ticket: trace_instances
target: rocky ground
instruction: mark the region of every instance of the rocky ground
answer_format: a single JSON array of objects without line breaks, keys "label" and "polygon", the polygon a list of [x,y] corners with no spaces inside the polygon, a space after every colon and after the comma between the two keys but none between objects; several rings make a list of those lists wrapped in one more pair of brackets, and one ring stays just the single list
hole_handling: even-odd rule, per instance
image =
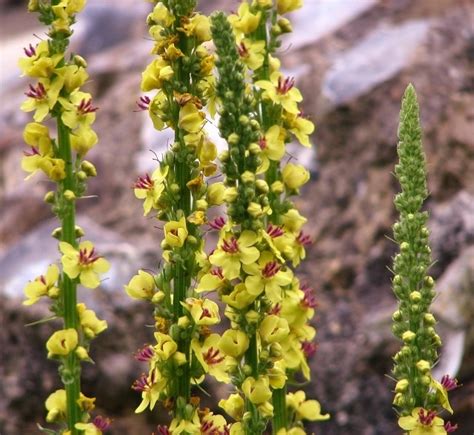
[{"label": "rocky ground", "polygon": [[[282,47],[285,68],[296,77],[305,97],[305,112],[317,122],[316,153],[299,156],[315,173],[299,204],[310,220],[315,241],[301,274],[317,288],[319,303],[317,319],[319,349],[313,361],[314,379],[307,389],[309,395],[317,397],[333,419],[312,429],[319,435],[398,435],[391,403],[393,383],[388,377],[398,343],[390,335],[390,315],[394,308],[388,267],[395,248],[389,238],[395,215],[392,201],[398,185],[391,173],[396,160],[396,132],[400,98],[407,83],[413,82],[419,94],[429,174],[430,197],[426,205],[429,212],[434,264],[432,271],[438,282],[439,297],[434,304],[445,344],[437,371],[457,374],[464,387],[451,394],[459,435],[468,435],[474,432],[474,302],[474,3],[460,0],[348,0],[307,1],[306,9],[295,15],[295,32]],[[85,369],[84,391],[97,394],[100,411],[115,419],[113,434],[147,435],[161,416],[132,414],[139,398],[128,387],[141,370],[130,355],[148,339],[150,316],[146,306],[130,303],[120,289],[138,267],[153,267],[159,237],[152,221],[142,217],[141,207],[129,188],[135,177],[153,163],[149,149],[162,150],[164,138],[154,138],[144,116],[133,111],[139,88],[140,72],[150,58],[142,24],[147,5],[131,1],[92,0],[79,20],[73,49],[88,55],[91,79],[89,86],[101,108],[96,125],[101,142],[91,155],[101,175],[90,184],[90,193],[100,197],[79,203],[80,224],[114,264],[103,291],[80,293],[108,321],[111,328],[96,341],[93,356],[98,364]],[[0,280],[0,379],[0,431],[1,435],[36,434],[35,422],[43,421],[43,399],[57,384],[55,364],[45,360],[44,343],[53,326],[23,327],[46,313],[43,306],[25,310],[20,304],[23,284],[57,256],[49,233],[54,224],[41,198],[49,186],[39,181],[25,183],[19,165],[22,149],[21,130],[29,117],[18,111],[25,83],[17,78],[16,59],[33,34],[42,32],[14,1],[0,1],[1,97],[4,103],[0,110]],[[218,4],[233,9],[231,2],[202,1],[206,12]]]}]

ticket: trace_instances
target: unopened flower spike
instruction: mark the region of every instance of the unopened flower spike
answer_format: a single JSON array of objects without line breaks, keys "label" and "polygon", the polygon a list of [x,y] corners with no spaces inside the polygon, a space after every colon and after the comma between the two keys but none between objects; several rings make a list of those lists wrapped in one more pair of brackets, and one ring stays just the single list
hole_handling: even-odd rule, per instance
[{"label": "unopened flower spike", "polygon": [[414,87],[410,84],[405,91],[400,114],[398,153],[399,161],[395,168],[395,174],[401,186],[401,192],[395,197],[395,206],[399,213],[399,220],[393,225],[394,237],[399,247],[399,252],[394,258],[392,287],[398,302],[398,309],[393,315],[393,332],[401,341],[401,350],[394,356],[395,364],[392,372],[397,381],[393,403],[399,414],[398,425],[409,434],[445,434],[452,431],[452,425],[440,416],[442,410],[453,413],[448,397],[448,392],[457,386],[457,382],[445,375],[440,382],[433,379],[432,370],[438,358],[437,350],[442,343],[434,327],[436,320],[430,310],[431,303],[435,295],[433,279],[427,274],[432,261],[428,238],[429,234],[426,225],[429,213],[422,211],[423,203],[427,196],[425,157],[422,146],[422,132],[420,124],[418,104]]},{"label": "unopened flower spike", "polygon": [[[30,43],[24,50],[24,57],[18,61],[23,74],[30,81],[25,92],[26,99],[20,108],[26,112],[32,112],[34,120],[25,126],[23,137],[27,146],[21,164],[29,178],[41,173],[57,186],[45,195],[45,202],[50,204],[61,225],[52,235],[60,240],[59,249],[62,254],[61,262],[51,264],[45,272],[26,285],[24,305],[32,305],[43,299],[49,299],[51,310],[57,318],[63,318],[63,328],[53,333],[46,343],[47,356],[60,362],[59,372],[65,387],[51,394],[46,401],[46,421],[65,428],[67,434],[91,433],[98,435],[108,428],[110,422],[106,419],[95,418],[89,423],[83,423],[90,419],[89,413],[93,406],[94,398],[86,398],[80,391],[81,362],[91,361],[89,351],[91,340],[107,328],[107,323],[82,303],[77,303],[77,290],[79,284],[92,289],[98,287],[103,276],[109,269],[109,263],[97,251],[91,242],[85,241],[78,244],[78,238],[85,234],[75,226],[75,202],[85,194],[87,178],[98,175],[93,164],[82,159],[99,140],[92,127],[98,110],[91,95],[82,91],[81,87],[88,78],[85,60],[77,55],[72,57],[66,54],[76,14],[85,7],[86,1],[54,0],[41,2],[30,1],[28,10],[39,14],[39,20],[49,26],[48,38],[36,44]],[[56,123],[56,128],[50,128],[45,123],[51,119]]]}]

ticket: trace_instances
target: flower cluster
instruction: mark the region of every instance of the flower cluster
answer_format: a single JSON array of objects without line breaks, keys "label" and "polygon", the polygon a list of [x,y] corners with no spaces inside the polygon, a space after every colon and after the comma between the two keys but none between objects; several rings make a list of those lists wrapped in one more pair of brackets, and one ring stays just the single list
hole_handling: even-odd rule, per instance
[{"label": "flower cluster", "polygon": [[[24,75],[36,82],[29,84],[26,94],[27,99],[20,107],[26,112],[33,112],[33,122],[27,123],[23,134],[24,140],[29,147],[22,160],[22,168],[32,176],[41,171],[57,188],[47,193],[45,199],[62,224],[52,235],[60,240],[59,247],[62,254],[61,265],[51,264],[45,273],[26,285],[24,305],[31,305],[43,298],[49,298],[52,303],[50,308],[56,318],[63,318],[63,329],[54,332],[46,344],[49,358],[57,359],[60,363],[59,372],[65,388],[52,393],[46,401],[47,422],[59,424],[60,433],[76,434],[84,430],[88,433],[101,434],[109,425],[108,420],[97,417],[91,421],[90,412],[94,407],[94,399],[80,394],[80,361],[90,361],[89,348],[91,340],[107,328],[106,322],[97,318],[96,314],[82,303],[77,303],[76,290],[77,284],[93,289],[100,285],[100,276],[109,270],[109,264],[96,250],[90,241],[77,242],[84,235],[82,229],[75,225],[75,203],[85,192],[87,179],[96,176],[95,166],[83,158],[98,140],[91,126],[94,121],[97,108],[93,105],[91,95],[80,90],[88,78],[85,59],[77,55],[66,55],[72,25],[75,21],[75,15],[85,7],[85,0],[37,1],[30,0],[28,7],[30,12],[38,12],[40,21],[50,26],[47,39],[24,49],[25,55],[18,63]],[[55,120],[55,132],[51,126],[50,119]]]},{"label": "flower cluster", "polygon": [[426,274],[431,263],[431,251],[428,244],[427,213],[420,210],[427,196],[425,158],[422,146],[418,104],[413,86],[409,85],[405,91],[400,116],[398,153],[400,162],[394,170],[403,190],[395,197],[395,205],[400,214],[400,219],[393,227],[395,239],[401,249],[394,259],[393,290],[399,302],[398,310],[393,314],[393,332],[404,344],[394,358],[395,362],[393,373],[397,381],[395,391],[394,404],[399,411],[399,426],[411,435],[432,434],[445,434],[454,431],[457,426],[443,420],[438,414],[444,410],[452,414],[447,392],[457,387],[457,381],[446,375],[439,382],[432,377],[432,369],[437,360],[437,349],[442,343],[434,328],[436,321],[430,310],[430,305],[435,295],[433,278]]},{"label": "flower cluster", "polygon": [[220,12],[212,18],[212,32],[218,58],[216,64],[219,76],[216,88],[220,118],[219,129],[229,148],[219,156],[224,177],[227,218],[221,217],[210,227],[219,233],[217,247],[208,258],[208,271],[201,274],[197,292],[217,291],[220,300],[226,304],[225,315],[230,321],[230,329],[223,334],[221,345],[224,353],[236,359],[237,365],[232,368],[231,377],[237,391],[219,404],[236,422],[231,429],[236,433],[262,433],[271,418],[274,433],[305,433],[301,420],[325,420],[330,416],[321,414],[319,402],[306,399],[303,391],[287,394],[286,385],[300,371],[307,380],[310,376],[307,358],[315,351],[314,338],[317,331],[308,323],[313,316],[316,304],[312,289],[301,283],[293,271],[305,257],[305,248],[312,240],[301,230],[307,220],[299,213],[291,199],[309,179],[309,173],[302,165],[289,162],[285,146],[295,137],[303,146],[310,146],[308,135],[314,130],[313,124],[302,116],[297,104],[303,100],[292,79],[279,73],[279,61],[272,55],[279,46],[278,37],[291,29],[289,21],[280,15],[301,6],[301,2],[254,1],[250,4],[244,0],[236,13],[227,18]]},{"label": "flower cluster", "polygon": [[222,382],[230,382],[228,367],[235,365],[234,359],[223,352],[220,346],[222,338],[210,329],[220,321],[219,308],[213,300],[199,297],[194,291],[195,278],[204,265],[205,259],[203,236],[207,228],[209,209],[223,203],[224,185],[220,182],[209,183],[209,178],[217,173],[217,148],[206,136],[203,129],[206,122],[206,108],[211,117],[215,112],[215,80],[213,76],[214,57],[206,48],[211,37],[209,18],[194,11],[196,1],[191,0],[153,1],[153,8],[147,19],[150,35],[154,42],[152,53],[155,57],[142,74],[141,91],[149,93],[142,96],[137,103],[139,110],[147,111],[157,131],[170,127],[174,132],[174,142],[160,160],[158,168],[152,173],[139,176],[134,185],[135,196],[143,201],[144,214],[154,213],[157,219],[164,223],[160,266],[157,272],[140,270],[124,288],[130,297],[149,301],[154,309],[155,328],[154,341],[136,353],[136,358],[147,364],[148,370],[131,387],[142,394],[142,400],[135,412],[153,409],[158,402],[171,412],[172,420],[169,426],[160,426],[157,433],[225,433],[228,425],[223,417],[199,408],[199,397],[192,394],[191,385],[200,385],[208,374]]}]

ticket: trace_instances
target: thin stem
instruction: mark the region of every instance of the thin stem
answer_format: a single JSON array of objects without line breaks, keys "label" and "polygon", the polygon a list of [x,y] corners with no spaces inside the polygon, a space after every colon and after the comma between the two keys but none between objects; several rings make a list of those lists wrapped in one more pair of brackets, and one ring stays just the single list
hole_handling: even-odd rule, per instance
[{"label": "thin stem", "polygon": [[[67,402],[67,417],[68,427],[72,435],[76,435],[78,432],[75,427],[75,423],[80,422],[80,412],[78,401],[80,394],[80,365],[76,355],[71,352],[67,357],[65,363],[65,368],[68,375],[65,385]],[[61,194],[68,190],[74,191],[75,187],[75,183],[69,130],[58,115],[57,120],[59,155],[65,161],[65,178],[61,183]],[[65,328],[69,328],[78,329],[78,322],[76,306],[77,304],[77,284],[63,272],[61,280],[64,312],[64,324]],[[60,216],[62,231],[62,235],[61,240],[70,244],[76,247],[75,224],[75,206],[73,201],[62,200]]]},{"label": "thin stem", "polygon": [[280,429],[285,428],[286,430],[287,422],[286,395],[287,391],[286,385],[282,388],[273,390],[272,399],[274,410],[273,426],[272,429],[274,435],[276,435]]}]

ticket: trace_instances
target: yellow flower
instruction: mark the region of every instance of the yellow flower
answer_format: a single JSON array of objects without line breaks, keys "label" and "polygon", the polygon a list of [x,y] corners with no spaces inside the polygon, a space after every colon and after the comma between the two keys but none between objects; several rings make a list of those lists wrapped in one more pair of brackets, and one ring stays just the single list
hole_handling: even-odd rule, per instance
[{"label": "yellow flower", "polygon": [[286,401],[288,407],[294,411],[297,420],[321,421],[328,420],[331,416],[328,414],[321,414],[321,407],[318,401],[314,400],[307,400],[304,392],[300,390],[295,393],[291,393],[287,394]]},{"label": "yellow flower", "polygon": [[172,77],[174,73],[171,67],[163,58],[159,57],[151,62],[146,68],[144,72],[142,73],[141,90],[145,92],[156,89],[161,89],[164,81],[168,81]]},{"label": "yellow flower", "polygon": [[97,287],[100,285],[99,274],[107,272],[109,270],[110,266],[109,262],[97,254],[93,244],[89,241],[80,242],[78,250],[66,242],[59,242],[59,248],[63,255],[61,259],[65,273],[72,279],[79,277],[81,284],[86,287],[92,289]]},{"label": "yellow flower", "polygon": [[277,125],[274,125],[268,129],[264,136],[261,137],[258,143],[262,151],[260,155],[262,159],[262,163],[258,170],[259,173],[263,173],[268,169],[269,165],[269,159],[275,161],[280,161],[284,156],[286,151],[285,146],[285,130]]},{"label": "yellow flower", "polygon": [[289,326],[287,321],[283,318],[276,315],[267,315],[260,325],[259,332],[260,336],[265,343],[271,343],[280,342],[288,336],[289,332]]},{"label": "yellow flower", "polygon": [[183,27],[186,34],[189,36],[193,35],[196,36],[197,41],[200,42],[208,41],[212,38],[211,34],[209,18],[201,14],[196,13]]},{"label": "yellow flower", "polygon": [[135,411],[136,414],[142,412],[149,407],[151,411],[153,410],[158,400],[161,393],[167,384],[167,380],[161,374],[157,369],[152,369],[148,375],[143,374],[140,378],[133,383],[132,388],[134,390],[142,393],[142,401]]},{"label": "yellow flower", "polygon": [[207,195],[206,197],[208,202],[210,206],[216,205],[214,206],[222,205],[224,201],[224,197],[225,187],[223,183],[221,182],[216,182],[211,184],[210,184],[207,189]]},{"label": "yellow flower", "polygon": [[280,105],[288,112],[294,114],[298,114],[299,110],[297,106],[297,103],[302,101],[302,96],[299,90],[294,85],[294,78],[289,77],[285,78],[278,72],[273,72],[270,77],[270,81],[266,80],[260,80],[254,83],[255,85],[264,90],[263,97],[270,100],[274,103]]},{"label": "yellow flower", "polygon": [[75,428],[81,431],[82,435],[102,435],[103,432],[93,423],[75,423]]},{"label": "yellow flower", "polygon": [[199,339],[193,339],[191,343],[191,347],[204,372],[209,374],[214,377],[220,382],[227,383],[231,382],[230,376],[227,372],[227,362],[228,358],[224,352],[220,348],[220,338],[218,334],[212,334],[207,337],[201,345]]},{"label": "yellow flower", "polygon": [[107,328],[107,322],[104,320],[99,320],[93,310],[88,309],[84,303],[77,303],[77,310],[79,318],[80,323],[83,329],[85,336],[89,338],[93,338],[102,332]]},{"label": "yellow flower", "polygon": [[197,412],[195,412],[192,417],[192,420],[188,420],[184,419],[174,418],[171,422],[169,429],[170,434],[177,435],[183,434],[190,435],[201,435],[201,423],[199,419],[199,416]]},{"label": "yellow flower", "polygon": [[249,39],[243,39],[237,46],[240,57],[243,63],[249,68],[253,70],[259,69],[263,64],[266,50],[265,41],[253,41]]},{"label": "yellow flower", "polygon": [[155,6],[152,12],[149,14],[148,19],[153,21],[158,24],[164,27],[170,27],[173,23],[175,21],[175,17],[171,14],[164,4],[160,0]]},{"label": "yellow flower", "polygon": [[70,94],[68,99],[60,97],[59,100],[64,109],[61,118],[65,125],[72,129],[79,127],[89,127],[94,122],[96,117],[95,113],[99,108],[92,106],[92,99],[90,94],[79,91],[75,91]]},{"label": "yellow flower", "polygon": [[241,422],[236,422],[238,423],[233,423],[230,428],[230,435],[246,435],[246,433],[243,427]]},{"label": "yellow flower", "polygon": [[234,329],[227,329],[224,333],[220,339],[219,348],[226,354],[230,356],[235,358],[240,357],[244,353],[245,353],[249,346],[249,339],[247,335],[242,331]]},{"label": "yellow flower", "polygon": [[46,345],[48,352],[48,359],[56,355],[61,356],[65,356],[74,350],[75,350],[78,344],[78,334],[76,330],[72,328],[68,328],[70,329],[61,330],[54,332],[52,336],[47,341]]},{"label": "yellow flower", "polygon": [[298,427],[294,427],[290,429],[281,428],[277,433],[277,435],[306,435],[306,431],[302,428]]},{"label": "yellow flower", "polygon": [[411,415],[399,417],[398,421],[398,425],[410,435],[445,435],[447,433],[444,427],[444,423],[443,419],[437,416],[435,411],[423,409],[425,408],[416,407],[413,410]]},{"label": "yellow flower", "polygon": [[441,406],[450,413],[453,414],[453,410],[450,404],[448,395],[448,391],[442,384],[431,377],[431,382],[430,387],[436,391],[436,394],[438,399]]},{"label": "yellow flower", "polygon": [[277,0],[277,12],[280,14],[287,14],[285,13],[291,12],[300,8],[303,6],[303,0]]},{"label": "yellow flower", "polygon": [[168,172],[168,166],[158,168],[152,173],[151,177],[147,174],[138,178],[134,185],[134,193],[137,198],[145,200],[143,205],[144,215],[145,217],[152,209],[158,209],[158,201],[165,188],[165,183]]},{"label": "yellow flower", "polygon": [[240,4],[237,15],[234,14],[229,16],[229,20],[236,31],[241,32],[247,34],[254,32],[258,26],[260,21],[261,16],[261,12],[254,14],[250,12],[250,8],[248,3],[245,1]]},{"label": "yellow flower", "polygon": [[285,125],[291,133],[293,133],[301,144],[306,147],[311,147],[311,144],[309,140],[309,136],[314,132],[315,127],[313,123],[309,120],[303,117],[299,114],[286,113],[284,117]]},{"label": "yellow flower", "polygon": [[92,149],[95,144],[97,144],[98,140],[97,134],[89,126],[83,125],[77,129],[70,135],[71,145],[72,149],[76,151],[80,156],[85,156],[90,149]]},{"label": "yellow flower", "polygon": [[199,111],[195,104],[193,102],[189,102],[180,108],[178,126],[189,133],[198,133],[202,129],[205,116],[203,112]]},{"label": "yellow flower", "polygon": [[62,421],[66,419],[67,406],[66,403],[66,392],[63,388],[50,394],[46,400],[45,405],[47,412],[46,421],[50,423],[58,421]]},{"label": "yellow flower", "polygon": [[196,289],[196,293],[208,292],[218,290],[224,287],[227,283],[227,281],[222,274],[222,268],[216,268],[205,274],[201,278],[198,286]]},{"label": "yellow flower", "polygon": [[287,380],[286,370],[286,366],[284,360],[280,359],[274,363],[273,367],[268,370],[268,374],[270,385],[273,389],[280,389],[284,387]]},{"label": "yellow flower", "polygon": [[248,265],[254,263],[259,258],[260,254],[259,250],[254,246],[258,241],[257,234],[248,230],[244,230],[238,239],[231,235],[221,239],[219,246],[209,258],[211,264],[221,267],[223,272],[224,277],[230,280],[237,278],[240,274],[241,264]]},{"label": "yellow flower", "polygon": [[36,111],[33,117],[36,122],[40,122],[44,120],[57,101],[61,89],[63,85],[63,80],[57,76],[55,79],[50,80],[46,78],[44,79],[40,79],[36,86],[30,84],[28,91],[24,94],[29,98],[21,104],[21,110],[27,112]]},{"label": "yellow flower", "polygon": [[165,239],[168,245],[172,247],[182,247],[184,244],[188,235],[186,224],[186,220],[183,216],[179,221],[170,221],[166,223],[164,227],[164,231]]},{"label": "yellow flower", "polygon": [[234,308],[238,309],[242,309],[247,307],[254,302],[257,296],[252,294],[248,292],[246,287],[244,283],[240,283],[236,285],[231,293],[227,295],[222,295],[222,301],[228,305]]},{"label": "yellow flower", "polygon": [[24,290],[25,295],[27,299],[23,301],[23,305],[31,305],[37,302],[40,298],[44,296],[48,296],[54,298],[59,295],[59,290],[56,285],[57,281],[59,277],[59,271],[58,267],[54,263],[48,267],[46,274],[38,277],[33,281],[28,283]]},{"label": "yellow flower", "polygon": [[207,326],[214,325],[220,322],[219,309],[216,303],[208,299],[187,298],[185,302],[182,303],[183,307],[188,310],[195,324],[201,326]]},{"label": "yellow flower", "polygon": [[299,233],[303,225],[307,222],[306,218],[300,215],[297,209],[291,209],[283,215],[283,222],[286,229],[291,232],[295,233]]},{"label": "yellow flower", "polygon": [[259,295],[265,291],[267,298],[273,303],[277,303],[281,301],[282,297],[282,288],[292,282],[292,274],[290,270],[284,271],[280,269],[282,267],[274,257],[270,251],[264,251],[261,255],[257,263],[252,263],[243,267],[245,271],[249,275],[245,280],[245,285],[249,293],[255,296]]},{"label": "yellow flower", "polygon": [[168,335],[160,332],[154,332],[154,336],[157,342],[157,343],[154,347],[154,351],[158,358],[164,361],[168,360],[178,349],[176,342]]},{"label": "yellow flower", "polygon": [[308,171],[303,166],[298,164],[289,163],[282,169],[282,174],[283,180],[286,186],[290,189],[295,190],[302,186],[309,181],[310,175]]},{"label": "yellow flower", "polygon": [[218,406],[223,409],[226,413],[237,421],[239,421],[242,419],[244,408],[244,399],[238,394],[232,394],[226,399],[222,399],[219,401]]},{"label": "yellow flower", "polygon": [[242,390],[247,398],[253,403],[258,405],[263,403],[267,401],[271,398],[272,394],[269,385],[269,380],[267,376],[260,376],[256,381],[255,378],[251,377],[246,378],[242,385]]},{"label": "yellow flower", "polygon": [[62,58],[62,54],[57,54],[50,57],[49,54],[49,46],[48,41],[45,40],[40,42],[34,47],[30,44],[28,48],[24,49],[25,53],[27,57],[19,59],[18,64],[23,73],[22,76],[26,75],[31,77],[46,78],[51,76],[56,66]]},{"label": "yellow flower", "polygon": [[75,65],[67,65],[55,71],[58,77],[62,78],[64,83],[64,87],[68,92],[72,92],[80,87],[88,80],[89,76],[85,68],[81,66]]}]

